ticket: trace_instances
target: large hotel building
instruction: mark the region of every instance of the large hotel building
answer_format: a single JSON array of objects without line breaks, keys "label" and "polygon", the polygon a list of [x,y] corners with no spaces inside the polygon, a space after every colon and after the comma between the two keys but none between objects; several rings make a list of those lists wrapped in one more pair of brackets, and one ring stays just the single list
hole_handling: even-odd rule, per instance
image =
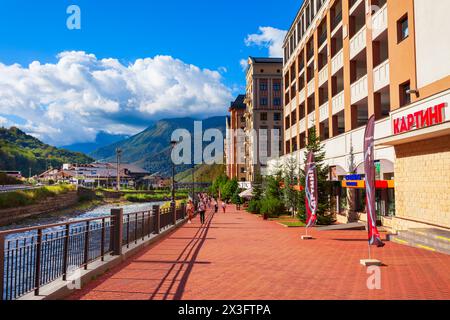
[{"label": "large hotel building", "polygon": [[[450,18],[450,0],[304,0],[284,40],[283,86],[284,100],[284,157],[295,156],[302,165],[309,128],[315,127],[326,151],[326,161],[330,168],[330,179],[336,181],[337,212],[338,220],[349,221],[348,213],[339,204],[347,188],[357,188],[356,207],[359,219],[364,220],[364,192],[361,180],[364,174],[363,155],[363,138],[365,126],[369,117],[375,115],[377,186],[377,212],[383,224],[395,230],[412,227],[425,227],[450,228]],[[354,158],[354,170],[349,166],[350,158]],[[345,179],[354,172],[351,183]]]},{"label": "large hotel building", "polygon": [[225,142],[226,149],[227,175],[231,178],[236,178],[242,182],[253,182],[257,173],[265,174],[267,170],[267,160],[274,157],[278,157],[282,154],[283,140],[282,136],[283,130],[283,93],[282,78],[283,58],[263,58],[249,57],[246,73],[246,94],[238,96],[229,109],[230,115],[227,119],[227,138]]}]

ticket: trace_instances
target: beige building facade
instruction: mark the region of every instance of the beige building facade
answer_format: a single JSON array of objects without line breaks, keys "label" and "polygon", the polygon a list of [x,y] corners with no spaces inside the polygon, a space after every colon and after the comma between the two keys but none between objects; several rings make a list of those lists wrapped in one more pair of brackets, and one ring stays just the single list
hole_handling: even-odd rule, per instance
[{"label": "beige building facade", "polygon": [[246,120],[245,167],[247,181],[254,181],[256,174],[265,174],[267,170],[267,163],[268,159],[279,156],[283,154],[282,145],[283,121],[282,117],[283,105],[282,76],[283,58],[261,58],[249,57],[246,75],[246,96],[245,100],[246,108],[245,116]]},{"label": "beige building facade", "polygon": [[[283,88],[284,148],[285,154],[295,156],[301,165],[304,161],[304,150],[308,137],[308,131],[314,126],[326,150],[326,162],[332,168],[333,179],[342,180],[349,174],[350,149],[352,150],[357,174],[364,175],[363,164],[363,138],[365,125],[372,114],[376,117],[375,137],[377,141],[375,155],[378,165],[378,180],[394,180],[395,189],[389,197],[390,207],[380,211],[382,223],[395,229],[404,228],[410,225],[432,225],[439,228],[450,228],[449,218],[450,188],[448,184],[449,159],[450,137],[449,127],[450,60],[448,56],[450,49],[450,21],[445,15],[450,9],[450,2],[445,0],[305,0],[290,28],[284,41]],[[428,174],[428,169],[441,175]]]}]

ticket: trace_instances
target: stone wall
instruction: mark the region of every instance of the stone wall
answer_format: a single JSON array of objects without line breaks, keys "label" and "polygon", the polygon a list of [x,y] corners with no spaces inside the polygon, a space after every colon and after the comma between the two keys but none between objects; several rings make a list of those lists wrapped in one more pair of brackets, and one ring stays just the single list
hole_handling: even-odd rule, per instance
[{"label": "stone wall", "polygon": [[70,192],[53,197],[50,197],[43,201],[37,204],[28,206],[0,210],[0,226],[4,226],[29,217],[52,212],[54,211],[63,209],[76,204],[78,202],[79,198],[77,191],[70,191]]},{"label": "stone wall", "polygon": [[395,185],[396,217],[432,224],[450,229],[450,135],[441,137],[400,145],[395,147],[396,152],[395,171]]}]

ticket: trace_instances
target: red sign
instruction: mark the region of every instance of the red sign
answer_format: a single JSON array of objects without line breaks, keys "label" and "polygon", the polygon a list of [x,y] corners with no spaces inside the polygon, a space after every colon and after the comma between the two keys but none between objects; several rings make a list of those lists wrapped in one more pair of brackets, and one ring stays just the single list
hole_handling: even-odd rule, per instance
[{"label": "red sign", "polygon": [[446,105],[444,102],[440,104],[429,108],[425,110],[421,110],[407,115],[400,118],[394,119],[393,123],[394,125],[394,134],[398,134],[421,128],[426,127],[444,122],[444,109]]}]

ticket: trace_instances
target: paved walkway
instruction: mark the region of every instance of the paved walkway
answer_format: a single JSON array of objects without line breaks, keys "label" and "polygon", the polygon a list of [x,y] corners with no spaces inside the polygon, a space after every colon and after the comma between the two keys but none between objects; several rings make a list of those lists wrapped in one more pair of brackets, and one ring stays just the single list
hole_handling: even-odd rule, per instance
[{"label": "paved walkway", "polygon": [[210,214],[205,227],[201,228],[197,217],[193,224],[187,224],[156,244],[76,292],[70,299],[277,299],[450,299],[450,256],[400,245],[389,242],[381,249],[373,248],[374,255],[387,266],[381,267],[381,290],[371,290],[367,288],[368,270],[358,263],[367,253],[366,233],[362,231],[313,231],[316,240],[306,241],[299,240],[300,235],[304,232],[303,228],[286,228],[272,221],[267,221],[245,212],[237,212],[230,205],[226,213]]}]

